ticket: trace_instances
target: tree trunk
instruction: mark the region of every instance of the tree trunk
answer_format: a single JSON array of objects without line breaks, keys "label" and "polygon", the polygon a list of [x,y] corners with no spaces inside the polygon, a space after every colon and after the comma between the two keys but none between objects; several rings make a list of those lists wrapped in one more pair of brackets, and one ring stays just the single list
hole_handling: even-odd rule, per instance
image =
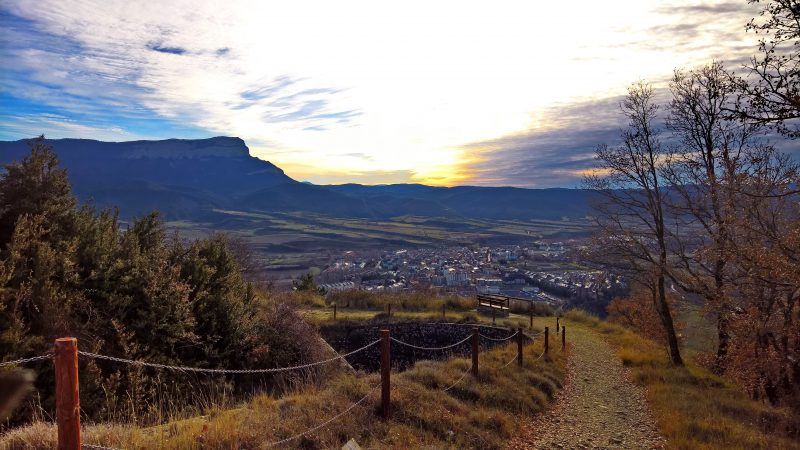
[{"label": "tree trunk", "polygon": [[658,291],[656,308],[665,331],[671,361],[673,365],[680,366],[684,365],[680,352],[680,350],[669,305],[666,300],[665,285],[665,278],[662,273],[658,278],[658,284],[657,289]]},{"label": "tree trunk", "polygon": [[716,353],[715,371],[717,374],[721,374],[725,372],[727,365],[727,355],[730,342],[729,323],[728,312],[722,307],[718,314],[717,320],[718,342],[717,355]]}]

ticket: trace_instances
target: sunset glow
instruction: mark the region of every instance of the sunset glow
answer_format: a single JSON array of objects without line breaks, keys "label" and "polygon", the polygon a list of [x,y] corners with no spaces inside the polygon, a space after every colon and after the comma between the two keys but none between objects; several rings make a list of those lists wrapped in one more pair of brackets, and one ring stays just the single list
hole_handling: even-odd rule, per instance
[{"label": "sunset glow", "polygon": [[[631,82],[647,78],[662,87],[674,68],[721,60],[735,66],[755,51],[755,37],[743,31],[753,12],[744,2],[591,1],[568,6],[557,2],[224,2],[171,2],[166,6],[152,2],[52,2],[5,1],[2,6],[2,97],[0,139],[19,139],[44,133],[49,137],[80,137],[116,140],[234,136],[244,138],[254,155],[275,163],[296,179],[322,183],[362,182],[367,183],[416,182],[447,185],[468,184],[535,186],[571,186],[588,166],[593,145],[620,126],[618,116],[595,113],[596,102],[615,102]],[[567,142],[557,136],[577,129],[596,132],[586,143]],[[523,150],[530,165],[522,175],[510,176],[503,167],[516,164]],[[544,163],[578,161],[575,169],[558,169]],[[516,153],[508,148],[508,139],[518,143]]]}]

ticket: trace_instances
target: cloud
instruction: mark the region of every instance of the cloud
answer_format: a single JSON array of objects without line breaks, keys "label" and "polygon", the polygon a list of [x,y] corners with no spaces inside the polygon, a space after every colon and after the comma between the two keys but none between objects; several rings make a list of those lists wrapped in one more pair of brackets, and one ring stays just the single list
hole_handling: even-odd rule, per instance
[{"label": "cloud", "polygon": [[758,8],[751,5],[743,1],[725,1],[717,3],[708,3],[672,4],[658,8],[658,11],[667,14],[683,14],[687,16],[705,19],[712,18],[721,14],[739,13],[757,13]]},{"label": "cloud", "polygon": [[208,1],[139,2],[116,0],[6,0],[0,4],[0,96],[1,138],[28,137],[30,132],[110,139],[235,135],[244,138],[255,154],[271,160],[299,179],[338,173],[372,180],[371,176],[445,184],[462,183],[533,185],[573,185],[591,162],[591,148],[612,138],[618,126],[615,101],[629,83],[641,78],[663,82],[675,66],[691,66],[717,59],[740,62],[755,50],[755,37],[745,35],[744,25],[752,15],[745,1],[692,2],[645,0],[582,3],[580,15],[554,2],[516,2],[502,7],[481,3],[409,1],[399,8],[372,3],[306,2]]},{"label": "cloud", "polygon": [[56,138],[79,135],[92,136],[100,140],[134,140],[140,137],[118,126],[108,123],[94,123],[83,121],[79,122],[69,117],[61,115],[44,113],[42,114],[18,114],[11,118],[0,123],[0,134],[13,135],[23,137],[34,137],[42,134],[43,130],[47,130],[47,137]]},{"label": "cloud", "polygon": [[[227,32],[238,8],[218,10],[208,3],[161,6],[115,2],[74,1],[70,3],[45,0],[34,5],[20,1],[5,2],[0,9],[0,25],[3,29],[1,54],[8,63],[0,75],[0,92],[35,105],[46,105],[65,117],[73,115],[97,120],[103,116],[114,115],[125,128],[125,120],[179,121],[206,129],[209,134],[232,134],[263,139],[279,130],[325,129],[330,125],[353,120],[358,114],[356,107],[336,108],[332,99],[343,89],[317,86],[312,79],[280,73],[280,69],[263,70],[260,61],[239,57],[248,50],[242,43],[242,35],[233,35],[233,45],[219,45],[220,41],[229,37]],[[255,137],[252,131],[258,127],[262,129]]]},{"label": "cloud", "polygon": [[187,50],[181,47],[165,46],[162,44],[148,44],[147,47],[151,50],[163,53],[181,55],[186,54]]},{"label": "cloud", "polygon": [[[580,187],[584,175],[597,167],[593,154],[600,144],[617,145],[620,141],[620,131],[625,125],[625,119],[620,110],[620,104],[624,97],[616,96],[597,100],[586,101],[552,108],[542,114],[546,119],[541,127],[490,140],[471,143],[461,148],[469,162],[458,169],[469,176],[469,184],[482,185],[495,185],[540,188],[545,187]],[[656,102],[663,104],[668,97],[667,89],[656,89]]]},{"label": "cloud", "polygon": [[[599,168],[593,154],[599,145],[621,145],[621,132],[626,126],[626,120],[620,108],[624,96],[616,96],[597,100],[581,102],[550,109],[542,115],[547,118],[544,126],[490,140],[475,142],[462,146],[465,162],[458,169],[467,179],[468,184],[494,186],[539,187],[581,187],[584,176]],[[665,122],[671,94],[666,86],[654,87],[654,101],[659,107],[655,123],[656,130],[662,132],[661,139],[665,146],[680,145],[666,127]],[[795,142],[784,139],[770,129],[764,129],[764,134],[753,139],[753,144],[769,144],[800,161],[800,149]]]}]

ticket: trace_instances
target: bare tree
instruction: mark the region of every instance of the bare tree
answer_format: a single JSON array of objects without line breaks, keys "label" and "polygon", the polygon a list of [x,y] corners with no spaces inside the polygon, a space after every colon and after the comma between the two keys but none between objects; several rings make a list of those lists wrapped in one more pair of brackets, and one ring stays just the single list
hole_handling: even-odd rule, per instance
[{"label": "bare tree", "polygon": [[[754,56],[746,66],[747,74],[746,78],[736,79],[741,95],[736,107],[732,109],[740,118],[760,124],[774,125],[780,133],[794,139],[800,138],[800,59],[800,0],[773,0],[765,2],[759,16],[749,22],[747,29],[760,35],[758,55]],[[763,3],[759,0],[748,0],[749,3]]]},{"label": "bare tree", "polygon": [[665,178],[669,181],[671,192],[669,202],[677,232],[672,237],[674,256],[671,276],[684,290],[701,295],[717,317],[718,346],[717,351],[717,369],[722,372],[730,341],[729,322],[733,310],[732,279],[737,272],[729,262],[731,255],[732,223],[739,211],[737,195],[738,184],[748,176],[748,162],[762,150],[755,142],[758,125],[731,118],[726,111],[736,100],[736,87],[721,64],[713,63],[699,69],[687,72],[676,71],[670,85],[673,98],[669,106],[667,125],[678,142],[673,157],[662,168]]},{"label": "bare tree", "polygon": [[652,302],[664,329],[671,362],[676,365],[683,365],[674,325],[673,316],[666,296],[666,280],[668,273],[667,232],[665,228],[665,193],[658,167],[669,157],[659,138],[660,132],[654,125],[657,118],[658,107],[655,103],[653,89],[647,84],[641,82],[631,86],[621,108],[628,121],[628,128],[622,132],[623,145],[612,147],[603,145],[596,150],[596,158],[601,165],[596,174],[586,178],[585,184],[601,194],[601,200],[594,202],[597,250],[603,254],[608,264],[624,270],[629,274],[641,277],[643,284],[653,286]]},{"label": "bare tree", "polygon": [[739,184],[741,209],[734,222],[736,233],[732,242],[735,249],[731,263],[735,264],[742,275],[738,280],[738,292],[747,300],[737,320],[740,335],[734,340],[729,372],[756,397],[765,397],[774,404],[800,404],[800,301],[800,194],[796,189],[798,182],[798,165],[787,155],[772,151],[761,154],[752,164],[753,169],[745,183]]}]

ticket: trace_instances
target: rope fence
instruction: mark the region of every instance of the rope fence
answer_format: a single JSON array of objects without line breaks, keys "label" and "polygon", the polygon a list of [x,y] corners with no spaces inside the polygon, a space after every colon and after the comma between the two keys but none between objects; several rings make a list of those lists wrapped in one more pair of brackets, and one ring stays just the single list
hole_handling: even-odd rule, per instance
[{"label": "rope fence", "polygon": [[481,338],[483,338],[490,341],[499,342],[503,342],[508,340],[516,336],[521,332],[518,331],[504,338],[494,338],[483,334],[479,334]]},{"label": "rope fence", "polygon": [[108,447],[99,445],[85,444],[81,444],[81,448],[83,449],[98,450],[122,450],[117,448],[112,447]]},{"label": "rope fence", "polygon": [[38,356],[10,361],[0,362],[0,367],[10,366],[15,365],[22,365],[31,362],[42,360],[51,359],[54,355],[51,353],[45,353],[45,354]]},{"label": "rope fence", "polygon": [[185,372],[193,372],[223,374],[252,374],[277,373],[286,371],[299,370],[305,369],[339,360],[358,353],[379,343],[381,340],[376,340],[356,350],[330,358],[305,364],[293,366],[275,368],[257,369],[215,369],[168,365],[108,356],[84,351],[78,351],[78,355],[90,358],[105,360],[132,365]]},{"label": "rope fence", "polygon": [[[80,436],[80,413],[78,387],[78,358],[96,359],[135,366],[186,372],[224,374],[267,374],[306,369],[346,358],[366,350],[380,343],[381,383],[368,391],[365,395],[342,411],[319,424],[300,433],[265,445],[269,447],[279,446],[321,429],[347,414],[367,400],[374,391],[381,387],[381,415],[388,420],[391,390],[390,377],[391,369],[390,342],[420,350],[439,351],[454,348],[471,340],[471,365],[451,384],[440,391],[449,392],[471,374],[477,379],[479,374],[478,356],[480,351],[480,340],[484,339],[493,342],[507,342],[517,336],[517,351],[511,359],[494,370],[505,369],[516,361],[523,367],[523,339],[527,338],[533,341],[540,335],[544,334],[543,350],[534,361],[538,361],[549,352],[549,328],[534,334],[524,333],[521,328],[504,338],[496,338],[481,333],[479,326],[472,325],[472,333],[460,341],[445,346],[429,347],[413,344],[390,336],[390,331],[386,329],[380,331],[380,338],[352,351],[329,358],[304,364],[284,367],[257,369],[241,369],[207,368],[172,365],[116,357],[78,350],[76,338],[60,338],[55,340],[55,351],[32,357],[10,361],[0,362],[0,368],[51,359],[55,364],[56,390],[56,405],[59,448],[74,450],[82,449],[119,450],[114,448],[91,444],[82,444]],[[562,351],[566,349],[565,338],[566,332],[565,327],[561,327]]]},{"label": "rope fence", "polygon": [[466,376],[470,374],[469,373],[473,371],[474,367],[475,366],[470,366],[456,381],[447,387],[441,390],[444,392],[447,392],[453,388],[466,378]]},{"label": "rope fence", "polygon": [[375,390],[382,385],[378,384],[370,390],[367,394],[357,401],[353,403],[343,411],[330,418],[318,425],[290,437],[274,442],[266,444],[267,447],[272,447],[284,444],[308,434],[323,428],[349,412],[354,408],[364,402]]},{"label": "rope fence", "polygon": [[390,338],[393,342],[416,349],[421,350],[431,351],[444,350],[451,348],[453,348],[466,342],[473,337],[470,335],[460,341],[446,346],[438,347],[425,347],[419,346],[402,341],[393,337]]}]

